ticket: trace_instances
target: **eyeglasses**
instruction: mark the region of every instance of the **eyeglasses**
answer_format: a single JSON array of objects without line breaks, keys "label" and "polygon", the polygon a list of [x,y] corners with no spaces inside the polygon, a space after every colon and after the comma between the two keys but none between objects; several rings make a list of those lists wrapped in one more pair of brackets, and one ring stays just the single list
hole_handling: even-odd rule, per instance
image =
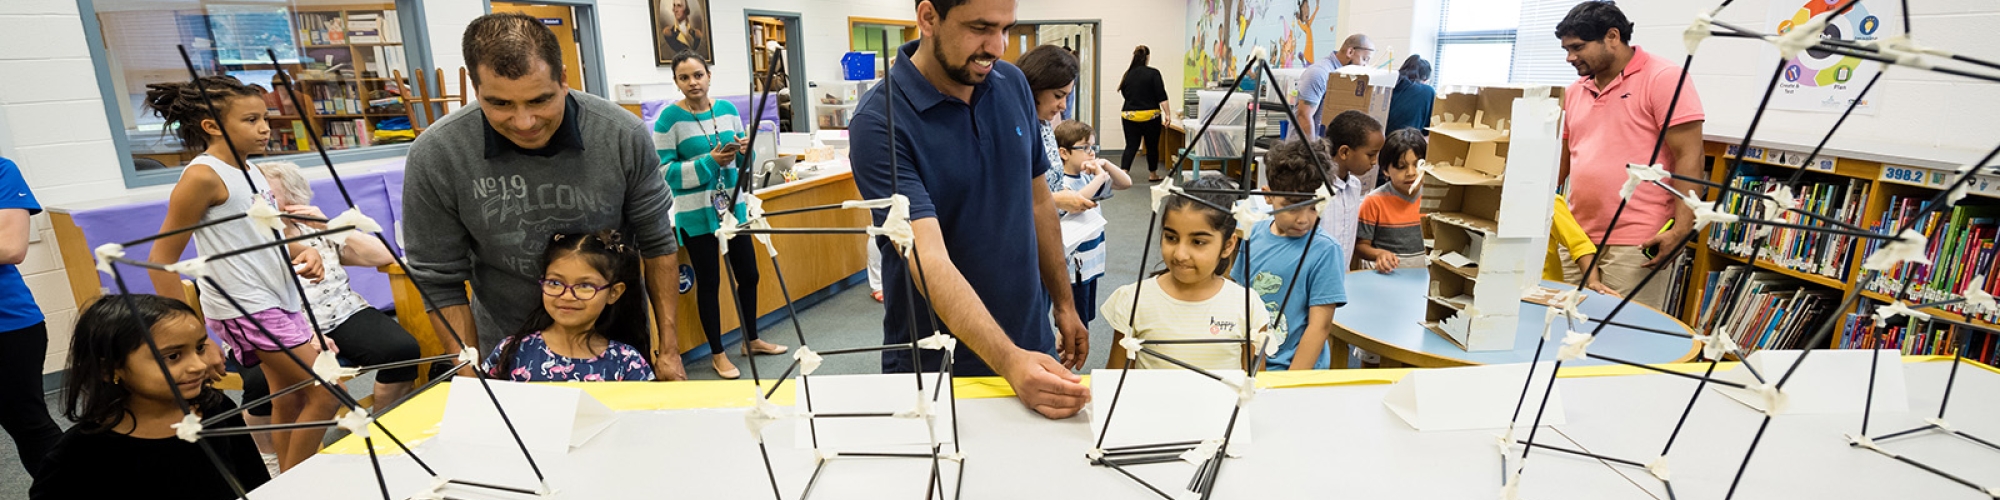
[{"label": "eyeglasses", "polygon": [[1094,155],[1098,154],[1101,150],[1101,146],[1097,145],[1091,145],[1087,146],[1060,146],[1061,149],[1072,151],[1087,151]]},{"label": "eyeglasses", "polygon": [[545,279],[540,281],[542,292],[551,297],[560,297],[567,293],[579,300],[590,300],[596,297],[600,291],[606,288],[606,286],[583,283],[573,284],[567,284],[551,279]]}]

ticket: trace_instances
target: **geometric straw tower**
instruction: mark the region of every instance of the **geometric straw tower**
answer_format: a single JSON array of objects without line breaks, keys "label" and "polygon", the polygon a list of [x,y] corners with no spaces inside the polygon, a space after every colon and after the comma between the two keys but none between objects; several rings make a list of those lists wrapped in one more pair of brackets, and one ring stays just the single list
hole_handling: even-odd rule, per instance
[{"label": "geometric straw tower", "polygon": [[[434,479],[433,485],[419,496],[438,497],[441,489],[454,487],[546,496],[554,493],[484,376],[474,377],[499,415],[538,482],[532,487],[510,486],[448,478],[430,466],[387,429],[379,424],[338,382],[378,370],[456,360],[453,371],[478,365],[476,347],[466,343],[447,322],[444,329],[465,348],[459,353],[356,368],[340,367],[309,307],[304,309],[322,351],[310,364],[287,350],[280,352],[307,372],[311,378],[225,413],[199,418],[190,404],[176,391],[173,395],[185,418],[174,426],[179,438],[199,445],[238,497],[248,500],[248,493],[226,468],[210,443],[201,438],[314,428],[338,427],[363,438],[376,478],[383,499],[393,499],[374,451],[370,426],[378,430]],[[258,335],[278,346],[277,338],[208,273],[208,264],[257,252],[277,251],[283,262],[291,262],[286,244],[353,231],[367,231],[387,245],[380,224],[359,212],[310,123],[303,122],[314,149],[321,157],[349,208],[332,220],[281,213],[255,191],[256,182],[248,182],[256,201],[248,212],[214,219],[127,242],[102,245],[94,250],[98,270],[112,276],[120,294],[129,302],[130,292],[118,264],[174,273],[208,284],[255,328],[247,334]],[[208,255],[164,265],[125,257],[126,247],[243,219],[272,230],[273,240],[237,249],[203,249]],[[348,412],[345,416],[334,420],[221,428],[209,427],[246,409],[301,390],[325,390]],[[179,47],[182,59],[213,120],[223,122],[184,46]],[[325,223],[325,229],[286,239],[281,231],[287,219]],[[145,343],[163,374],[173,379],[147,324],[134,324],[134,328],[146,332]],[[387,407],[391,410],[449,377],[439,376]],[[229,146],[236,165],[246,165],[244,155],[235,149],[227,127],[222,127],[223,141]],[[278,71],[279,84],[289,93],[293,84],[287,72]],[[265,51],[274,67],[279,65],[274,50]],[[395,263],[409,270],[409,264],[392,252]],[[293,99],[296,114],[305,115],[301,102]],[[304,296],[303,287],[294,278],[294,292]],[[435,303],[429,296],[419,293],[427,308]],[[247,182],[252,174],[247,168],[241,170]]]},{"label": "geometric straw tower", "polygon": [[[1119,376],[1095,443],[1085,454],[1091,465],[1111,468],[1164,498],[1172,499],[1176,496],[1127,470],[1130,466],[1184,462],[1195,464],[1194,474],[1184,489],[1210,498],[1242,411],[1255,396],[1255,379],[1266,355],[1284,341],[1284,317],[1274,313],[1265,325],[1246,325],[1241,338],[1144,340],[1128,335],[1120,342],[1128,361],[1117,372]],[[1219,438],[1105,447],[1106,438],[1112,434],[1118,407],[1135,361],[1142,354],[1193,372],[1227,387],[1238,395]],[[1151,188],[1151,205],[1157,216],[1150,220],[1137,275],[1143,278],[1155,235],[1165,223],[1164,199],[1170,195],[1233,214],[1239,235],[1247,235],[1258,221],[1269,219],[1271,214],[1323,205],[1332,197],[1326,176],[1333,165],[1319,146],[1309,147],[1320,186],[1316,193],[1275,192],[1260,190],[1251,177],[1252,150],[1247,143],[1257,135],[1259,101],[1253,96],[1246,112],[1244,145],[1241,149],[1244,168],[1236,190],[1184,189],[1173,184],[1188,162],[1187,154],[1180,155],[1164,180]],[[1211,372],[1146,346],[1171,344],[1235,344],[1247,354],[1242,374]],[[1254,88],[1269,89],[1277,82],[1262,48],[1257,48],[1235,80],[1259,79]],[[1264,195],[1306,200],[1263,212],[1249,197]],[[1282,311],[1291,298],[1304,264],[1303,258],[1285,281],[1285,293],[1277,311]],[[1225,113],[1209,113],[1192,137],[1202,140],[1224,140],[1207,133],[1217,117]],[[1238,260],[1247,276],[1252,250],[1248,237],[1239,239]],[[1265,308],[1251,288],[1244,286],[1244,318],[1249,319],[1252,307]],[[1275,110],[1295,117],[1293,104],[1285,92],[1275,92],[1279,105]],[[1230,207],[1218,206],[1195,195],[1230,195],[1235,201]],[[1137,325],[1138,305],[1146,287],[1138,286],[1127,316]],[[1226,107],[1241,85],[1231,85],[1221,100]],[[1314,238],[1307,238],[1303,252],[1310,252]],[[1198,163],[1189,177],[1200,176]]]},{"label": "geometric straw tower", "polygon": [[[1751,263],[1774,227],[1884,241],[1884,246],[1864,261],[1857,286],[1851,287],[1837,310],[1853,310],[1861,290],[1883,273],[1905,265],[1928,264],[1925,236],[1910,227],[1926,215],[1947,210],[1961,201],[1974,174],[1994,171],[1998,147],[1978,162],[1958,168],[1956,179],[1916,211],[1886,225],[1892,229],[1882,234],[1800,208],[1793,195],[1806,168],[1795,169],[1788,181],[1759,193],[1674,173],[1657,164],[1627,166],[1628,180],[1622,193],[1628,200],[1634,189],[1674,189],[1662,181],[1672,179],[1756,199],[1767,217],[1787,212],[1810,219],[1809,225],[1753,218],[1726,210],[1719,195],[1712,202],[1693,192],[1675,194],[1695,212],[1694,231],[1666,248],[1682,249],[1708,223],[1744,223],[1754,228]],[[1741,365],[1755,381],[1747,384],[1713,377],[1717,361],[1738,352],[1732,333],[1721,327],[1694,336],[1704,344],[1702,357],[1708,360],[1707,370],[1699,376],[1656,368],[1587,352],[1590,343],[1632,299],[1628,295],[1588,332],[1577,331],[1579,324],[1594,321],[1575,308],[1582,297],[1580,284],[1576,291],[1565,292],[1549,310],[1548,322],[1562,316],[1569,327],[1554,368],[1573,358],[1586,357],[1697,380],[1688,403],[1657,458],[1624,459],[1553,446],[1534,440],[1555,378],[1544,381],[1542,405],[1538,406],[1526,441],[1515,441],[1511,426],[1500,442],[1503,472],[1513,444],[1522,445],[1519,462],[1501,485],[1504,498],[1515,499],[1529,453],[1538,448],[1582,456],[1646,470],[1662,483],[1671,499],[1674,495],[1666,458],[1702,391],[1709,384],[1732,387],[1754,393],[1765,415],[1724,498],[1732,498],[1773,416],[1784,411],[1787,384],[1809,355],[1826,343],[1838,321],[1825,321],[1782,373],[1759,373],[1749,362]],[[1729,2],[1699,14],[1684,34],[1688,55],[1666,115],[1671,120],[1697,49],[1709,37],[1758,39],[1774,44],[1782,54],[1737,150],[1747,151],[1790,59],[1807,50],[1875,61],[1884,69],[1869,80],[1805,160],[1810,165],[1891,65],[2000,83],[2000,65],[1920,44],[1912,33],[1905,1],[1902,34],[1878,40],[1854,41],[1820,38],[1830,19],[1846,13],[1859,0],[1847,0],[1787,32],[1768,35],[1714,19]],[[2000,446],[1952,428],[1944,419],[1943,402],[1937,415],[1924,426],[1873,438],[1866,436],[1869,411],[1864,408],[1861,433],[1849,438],[1851,446],[1873,451],[2000,499],[2000,485],[1979,485],[1943,470],[1885,450],[1874,441],[1931,430],[1961,437],[2000,452]],[[1957,304],[1995,312],[1994,298],[1975,287],[1962,291],[1961,298],[1921,304],[1909,304],[1910,282],[1906,281],[1889,304],[1874,311],[1876,322],[1900,315],[1926,316],[1917,309]],[[1516,421],[1534,380],[1534,364],[1541,362],[1539,355],[1533,360],[1515,411]],[[1656,163],[1669,123],[1664,122],[1651,154]],[[1944,392],[1947,403],[1958,366],[1955,359]],[[1730,176],[1737,176],[1742,160],[1740,153],[1729,165]],[[1654,267],[1638,282],[1641,288],[1661,271]],[[1609,223],[1613,228],[1626,207],[1623,201]],[[1875,373],[1870,365],[1869,399],[1873,397]]]}]

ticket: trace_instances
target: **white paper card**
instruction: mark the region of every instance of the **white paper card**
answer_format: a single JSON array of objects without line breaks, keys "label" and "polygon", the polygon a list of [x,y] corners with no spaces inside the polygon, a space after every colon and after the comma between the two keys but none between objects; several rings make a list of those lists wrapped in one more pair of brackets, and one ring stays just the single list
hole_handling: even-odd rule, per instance
[{"label": "white paper card", "polygon": [[[1520,398],[1522,384],[1528,372],[1528,364],[1509,364],[1413,370],[1393,385],[1383,404],[1418,432],[1506,428]],[[1541,363],[1535,373],[1535,380],[1520,414],[1519,424],[1525,427],[1535,422],[1534,409],[1541,406],[1542,388],[1553,372],[1553,363]],[[1567,422],[1559,386],[1549,394],[1549,403],[1541,420],[1542,425],[1560,425]]]},{"label": "white paper card", "polygon": [[1476,266],[1478,263],[1456,252],[1450,252],[1440,257],[1440,261],[1452,266],[1462,268]]},{"label": "white paper card", "polygon": [[[1214,439],[1222,439],[1238,400],[1237,389],[1195,372],[1181,369],[1161,369],[1135,370],[1100,369],[1092,371],[1090,413],[1093,442],[1105,432],[1105,421],[1123,372],[1129,376],[1117,398],[1117,412],[1111,416],[1111,429],[1102,441],[1105,448]],[[1237,418],[1237,424],[1230,437],[1232,457],[1251,443],[1249,408],[1245,407]],[[1230,381],[1243,380],[1243,370],[1211,370],[1215,374]]]},{"label": "white paper card", "polygon": [[[1900,352],[1892,350],[1875,351],[1875,385],[1872,403],[1867,394],[1871,350],[1853,349],[1819,350],[1809,357],[1782,389],[1784,402],[1780,414],[1860,413],[1865,404],[1874,411],[1904,412],[1908,410],[1908,397]],[[1776,383],[1795,362],[1802,350],[1761,350],[1750,354],[1742,364],[1752,365],[1767,382]],[[1715,390],[1758,411],[1766,411],[1765,397],[1757,392],[1716,385]],[[1716,378],[1751,386],[1760,383],[1745,367],[1738,366],[1717,374]]]},{"label": "white paper card", "polygon": [[1087,210],[1080,212],[1074,212],[1060,218],[1060,225],[1066,255],[1074,253],[1080,245],[1102,234],[1107,224],[1107,220],[1096,210]]},{"label": "white paper card", "polygon": [[[580,389],[548,385],[489,380],[494,395],[504,407],[520,438],[529,450],[563,453],[583,444],[610,425],[616,418],[610,409]],[[443,419],[440,424],[438,441],[472,444],[486,444],[511,441],[507,427],[478,381],[460,376],[451,383]]]},{"label": "white paper card", "polygon": [[[931,429],[927,431],[923,419],[886,417],[842,418],[821,418],[809,421],[803,418],[795,419],[795,446],[800,449],[813,449],[815,432],[819,448],[834,451],[897,451],[886,448],[930,444],[933,431],[939,444],[952,441],[951,400],[953,396],[949,378],[940,389],[935,372],[922,375],[924,400],[934,402],[930,408],[936,415]],[[796,397],[794,411],[806,412],[806,384],[810,384],[812,414],[893,413],[913,410],[917,405],[918,392],[912,374],[870,374],[866,375],[823,375],[808,377],[803,384],[797,379],[793,379]]]}]

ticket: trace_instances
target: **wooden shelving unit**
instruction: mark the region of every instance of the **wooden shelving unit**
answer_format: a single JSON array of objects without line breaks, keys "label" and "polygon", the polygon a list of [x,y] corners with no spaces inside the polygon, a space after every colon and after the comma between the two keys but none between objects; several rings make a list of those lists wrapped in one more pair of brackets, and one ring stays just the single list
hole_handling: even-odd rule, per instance
[{"label": "wooden shelving unit", "polygon": [[[1897,165],[1845,158],[1825,158],[1807,166],[1797,164],[1805,156],[1803,151],[1786,151],[1751,147],[1742,163],[1762,168],[1767,175],[1787,175],[1798,168],[1806,168],[1811,176],[1862,180],[1869,188],[1862,215],[1862,227],[1873,227],[1890,207],[1892,197],[1926,197],[1934,195],[1957,176],[1949,170]],[[1680,320],[1696,325],[1703,294],[1708,287],[1709,273],[1731,265],[1748,265],[1845,294],[1867,274],[1859,265],[1868,255],[1867,244],[1855,244],[1841,261],[1847,262],[1847,281],[1792,268],[1762,257],[1752,264],[1747,258],[1710,248],[1705,227],[1702,235],[1688,245],[1693,254],[1687,294],[1677,299],[1684,301]],[[1734,160],[1734,145],[1708,141],[1705,146],[1709,177],[1713,182],[1726,183]],[[1973,181],[1974,186],[1964,204],[2000,204],[1992,201],[2000,198],[2000,177],[1990,182]],[[1924,312],[1939,318],[1991,330],[2000,329],[1990,318],[1968,318],[1955,312],[1927,307]],[[1879,303],[1887,303],[1892,297],[1864,289],[1860,296]],[[1835,327],[1845,330],[1846,316],[1855,310],[1834,311],[1830,319],[1844,323]],[[1840,339],[1837,331],[1828,348],[1838,347]]]},{"label": "wooden shelving unit", "polygon": [[[375,4],[319,5],[296,8],[290,14],[300,58],[299,62],[283,64],[276,69],[287,72],[297,84],[288,97],[306,104],[306,116],[298,116],[290,102],[268,103],[273,138],[265,155],[301,154],[311,150],[311,140],[302,136],[307,124],[329,150],[349,149],[375,145],[372,135],[383,120],[409,116],[390,76],[393,68],[408,74],[394,3]],[[271,69],[270,63],[242,65],[254,69]],[[255,82],[274,90],[279,90],[276,82]],[[372,35],[375,41],[354,41]]]},{"label": "wooden shelving unit", "polygon": [[[761,75],[770,69],[773,63],[771,53],[763,49],[767,41],[776,41],[789,47],[784,22],[776,18],[764,16],[748,16],[748,20],[750,25],[751,57],[753,69],[753,75]],[[755,91],[761,92],[764,83],[761,79],[753,78],[752,84]]]}]

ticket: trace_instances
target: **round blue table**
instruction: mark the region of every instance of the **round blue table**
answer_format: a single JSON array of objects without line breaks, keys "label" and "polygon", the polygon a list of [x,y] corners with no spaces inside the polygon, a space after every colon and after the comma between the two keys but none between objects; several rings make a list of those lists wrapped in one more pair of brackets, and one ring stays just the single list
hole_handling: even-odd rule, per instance
[{"label": "round blue table", "polygon": [[[1443,367],[1531,362],[1542,330],[1546,306],[1523,301],[1513,350],[1469,352],[1421,325],[1425,315],[1427,276],[1421,269],[1402,269],[1387,275],[1371,271],[1350,271],[1345,282],[1349,302],[1336,312],[1329,345],[1334,367],[1345,367],[1349,344],[1383,356],[1385,366]],[[1647,364],[1685,362],[1698,355],[1699,345],[1690,338],[1608,325],[1590,346],[1591,353]],[[1692,333],[1686,325],[1662,312],[1635,302],[1622,309],[1614,322],[1665,331]],[[1620,300],[1587,290],[1588,297],[1579,307],[1593,319],[1603,319]],[[1553,361],[1566,325],[1559,318],[1550,340],[1542,346],[1541,360]],[[1543,286],[1565,291],[1576,286],[1544,280]],[[1596,359],[1586,358],[1569,362],[1573,365],[1609,364]],[[1599,325],[1595,321],[1578,325],[1579,332]]]}]

